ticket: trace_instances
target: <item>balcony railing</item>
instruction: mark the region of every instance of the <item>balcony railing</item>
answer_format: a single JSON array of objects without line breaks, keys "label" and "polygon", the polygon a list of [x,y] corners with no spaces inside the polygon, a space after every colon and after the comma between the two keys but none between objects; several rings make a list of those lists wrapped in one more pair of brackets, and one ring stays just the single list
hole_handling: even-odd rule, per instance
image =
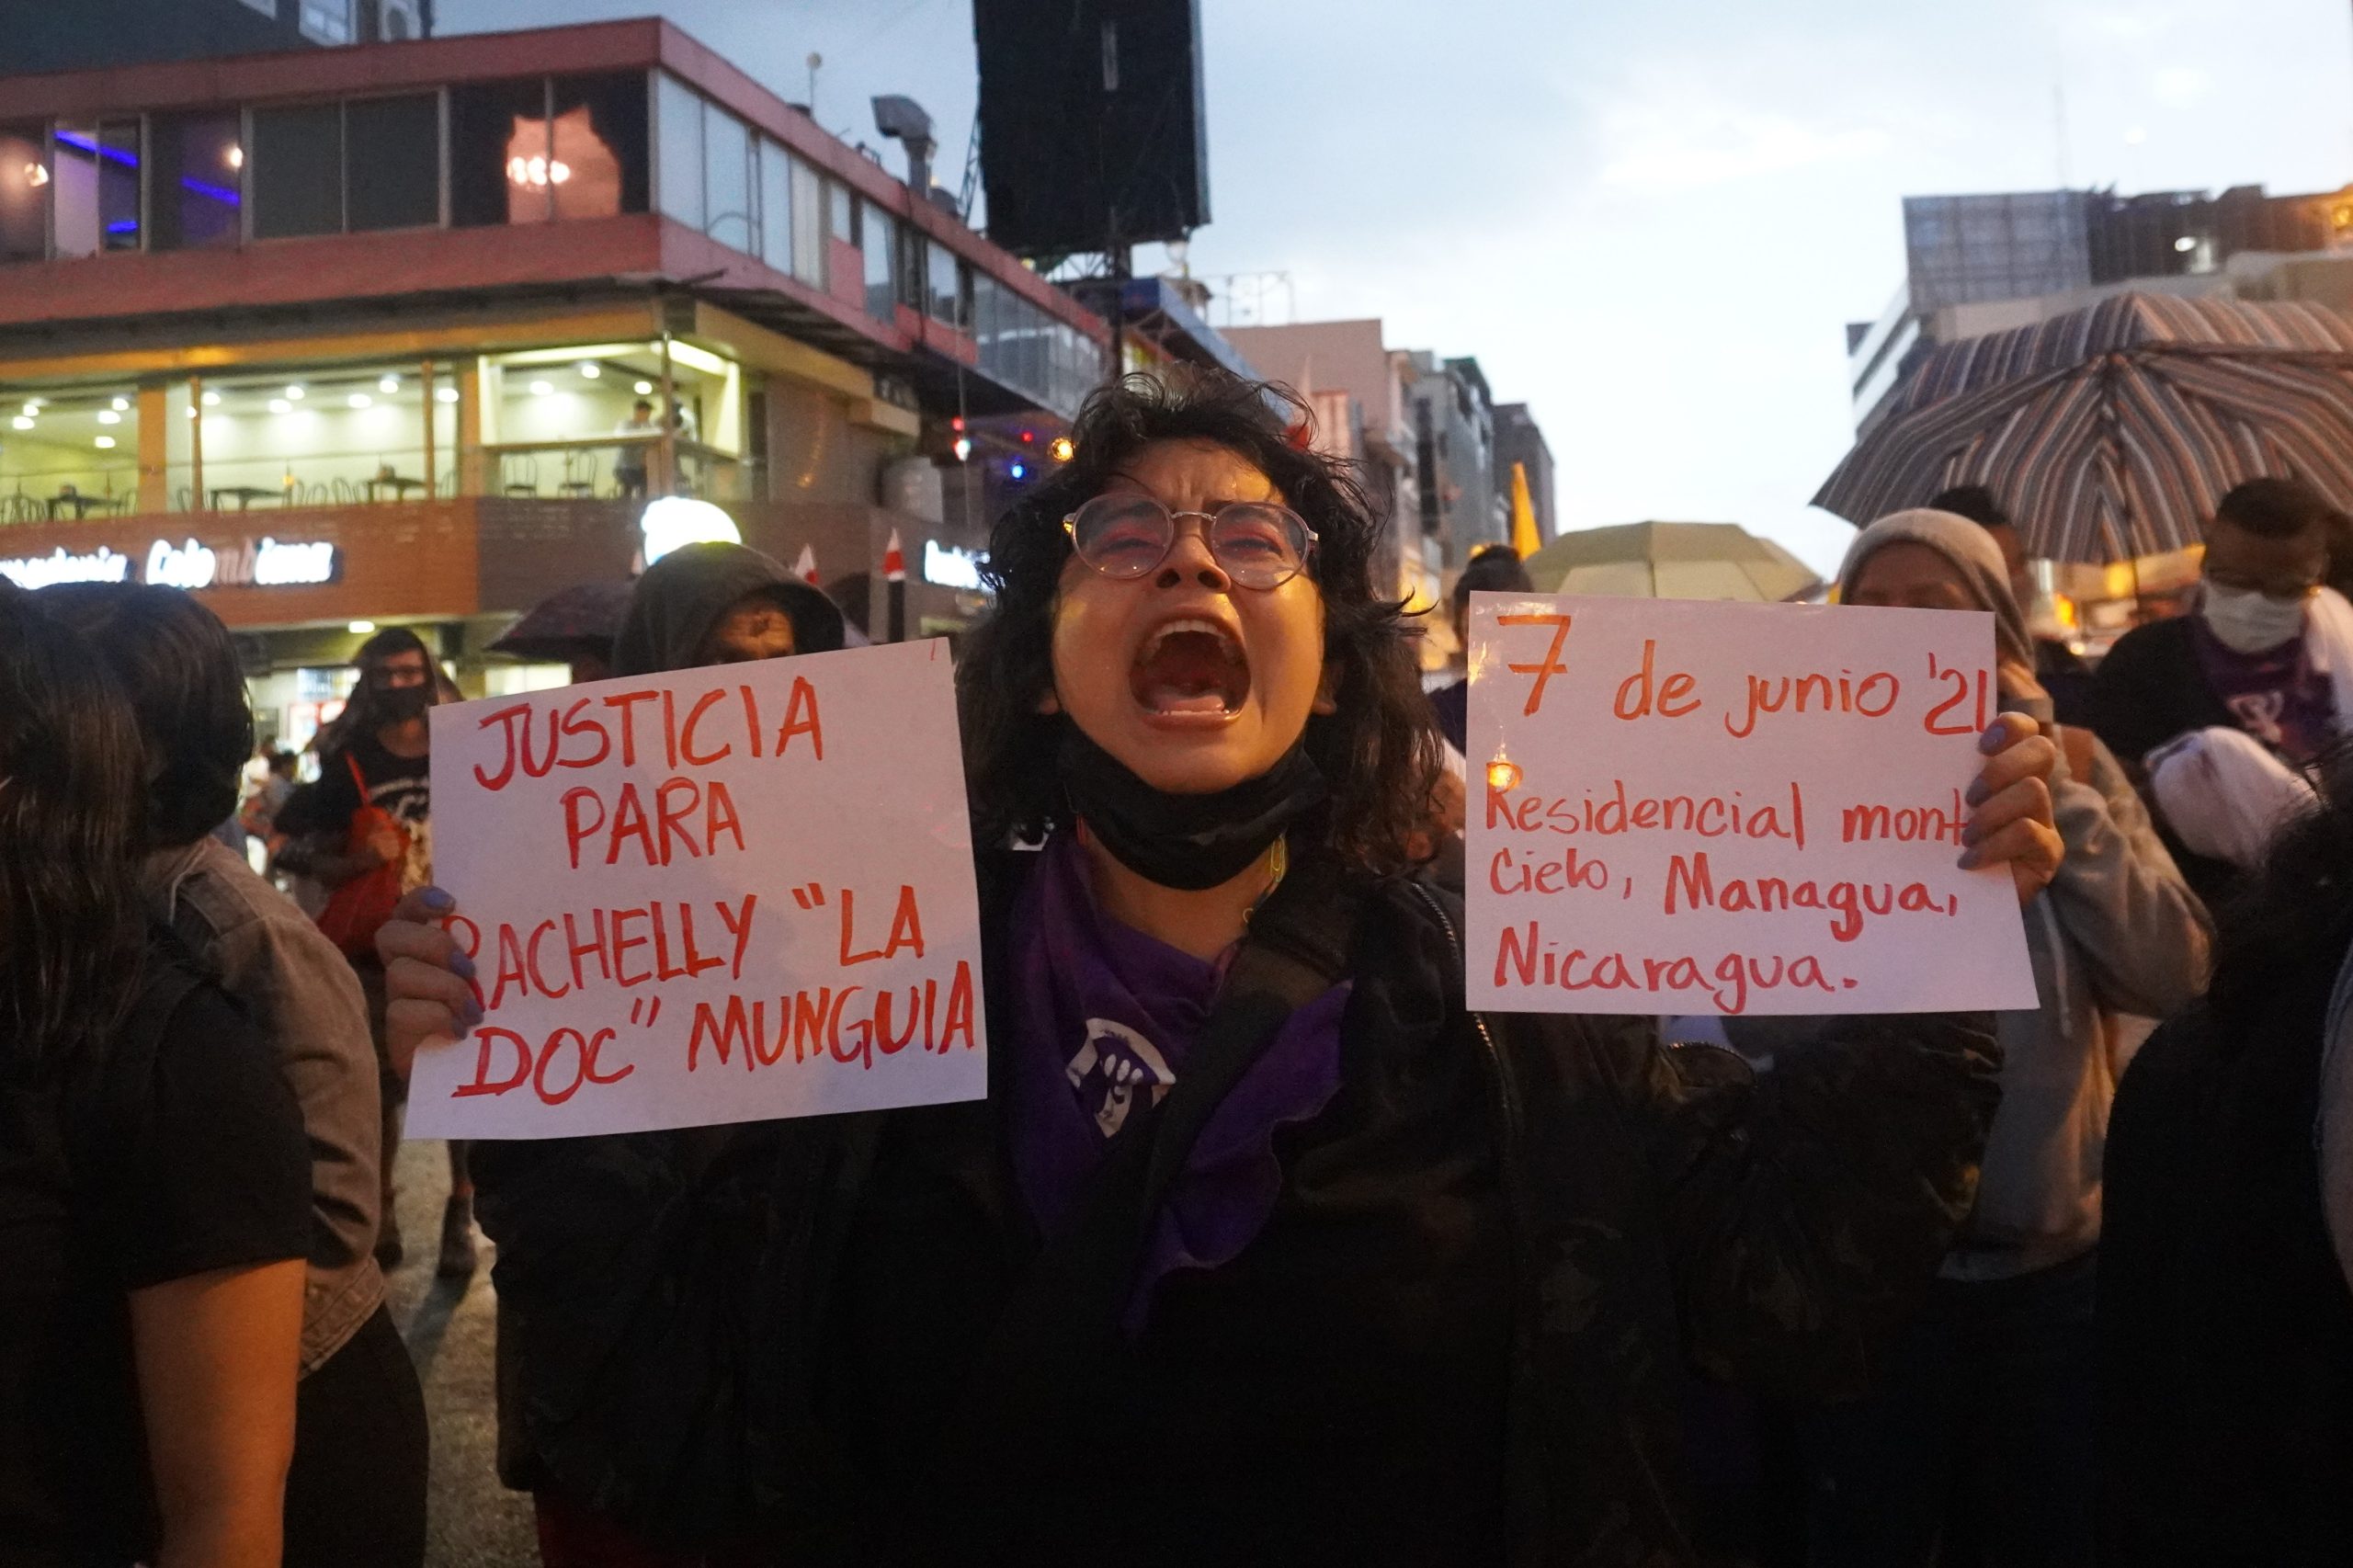
[{"label": "balcony railing", "polygon": [[313,453],[295,458],[258,457],[173,462],[165,469],[161,486],[142,487],[136,463],[84,464],[74,468],[0,468],[0,525],[128,516],[321,508],[465,496],[581,500],[680,494],[718,501],[757,501],[767,497],[765,465],[697,440],[615,435],[589,438],[487,444],[428,473],[426,452]]}]

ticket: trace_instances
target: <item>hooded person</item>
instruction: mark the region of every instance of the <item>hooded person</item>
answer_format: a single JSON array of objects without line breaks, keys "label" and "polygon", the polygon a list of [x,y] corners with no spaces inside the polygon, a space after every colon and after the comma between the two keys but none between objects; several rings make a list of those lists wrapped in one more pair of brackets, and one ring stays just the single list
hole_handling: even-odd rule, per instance
[{"label": "hooded person", "polygon": [[[1813,1564],[1927,1568],[1939,1541],[1970,1526],[1984,1532],[1991,1562],[2090,1562],[2094,1400],[2089,1350],[2095,1262],[2101,1221],[2101,1165],[2109,1107],[2136,1033],[2120,1028],[2120,1015],[2167,1016],[2199,994],[2211,956],[2208,922],[2117,761],[2089,732],[2058,729],[2035,674],[2035,648],[1997,545],[1978,524],[1956,514],[1917,509],[1885,517],[1858,535],[1839,573],[1841,604],[1992,612],[2003,707],[2054,729],[2062,759],[2050,782],[2064,854],[2054,880],[2025,907],[2039,1008],[1997,1014],[2002,1096],[1986,1147],[1976,1200],[1924,1309],[1908,1327],[1870,1397],[1848,1404],[1801,1407],[1794,1421],[1809,1478],[1808,1548]],[[1734,1045],[1770,1043],[1784,1060],[1820,1021],[1727,1019]]]},{"label": "hooded person", "polygon": [[613,674],[630,676],[791,654],[837,651],[846,645],[843,614],[819,589],[795,577],[775,559],[744,545],[712,541],[684,545],[655,561],[639,579],[613,646]]},{"label": "hooded person", "polygon": [[[593,1398],[583,1351],[610,1327],[596,1321],[597,1302],[580,1300],[576,1291],[535,1290],[551,1267],[564,1267],[551,1236],[577,1195],[551,1191],[550,1145],[526,1142],[480,1145],[474,1158],[485,1228],[498,1243],[498,1468],[502,1481],[534,1496],[542,1561],[551,1568],[620,1561],[666,1564],[661,1546],[552,1479],[565,1460],[551,1415]],[[843,616],[828,598],[765,554],[736,543],[699,542],[677,548],[649,566],[636,585],[612,645],[613,674],[624,676],[838,650],[845,644]],[[698,1172],[705,1195],[725,1193],[745,1171],[765,1169],[792,1140],[767,1123],[743,1127],[631,1134],[574,1142],[563,1157],[598,1170]],[[727,1281],[706,1275],[703,1282],[714,1300],[728,1300]],[[633,1278],[626,1259],[615,1258],[612,1278]]]}]

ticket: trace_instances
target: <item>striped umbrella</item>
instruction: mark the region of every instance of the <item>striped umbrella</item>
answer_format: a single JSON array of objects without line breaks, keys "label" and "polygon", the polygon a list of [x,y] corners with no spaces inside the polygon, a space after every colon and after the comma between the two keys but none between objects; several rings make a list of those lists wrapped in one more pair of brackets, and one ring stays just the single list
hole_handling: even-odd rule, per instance
[{"label": "striped umbrella", "polygon": [[1824,483],[1813,503],[1859,524],[1926,500],[1950,484],[1985,484],[2018,521],[2029,553],[2062,561],[2098,562],[2188,547],[2227,490],[2255,476],[2297,476],[2342,506],[2353,506],[2353,318],[2320,306],[2126,293],[2031,326],[1937,347],[1897,392],[1888,418],[1853,449]]}]

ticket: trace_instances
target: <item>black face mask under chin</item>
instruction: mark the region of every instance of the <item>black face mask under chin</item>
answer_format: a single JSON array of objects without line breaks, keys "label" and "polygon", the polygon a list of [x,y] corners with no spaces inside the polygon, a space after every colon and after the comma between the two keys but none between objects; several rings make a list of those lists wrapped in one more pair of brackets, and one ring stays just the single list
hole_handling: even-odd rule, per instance
[{"label": "black face mask under chin", "polygon": [[1205,794],[1173,794],[1153,788],[1071,724],[1067,726],[1059,756],[1059,769],[1071,806],[1097,842],[1126,868],[1163,887],[1199,892],[1233,880],[1267,851],[1287,828],[1326,796],[1325,782],[1302,745],[1296,745],[1266,773],[1222,791]]},{"label": "black face mask under chin", "polygon": [[404,722],[423,716],[431,705],[433,692],[429,686],[421,684],[415,686],[381,688],[376,692],[376,705],[388,722]]}]

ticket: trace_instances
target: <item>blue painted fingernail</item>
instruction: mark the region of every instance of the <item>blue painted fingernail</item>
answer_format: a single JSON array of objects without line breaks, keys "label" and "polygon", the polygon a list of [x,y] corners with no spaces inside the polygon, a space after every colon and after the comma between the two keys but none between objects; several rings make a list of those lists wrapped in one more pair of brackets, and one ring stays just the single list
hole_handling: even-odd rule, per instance
[{"label": "blue painted fingernail", "polygon": [[1979,743],[1981,753],[1990,755],[1999,751],[2007,744],[2007,726],[1998,722],[1984,733]]},{"label": "blue painted fingernail", "polygon": [[1960,869],[1966,870],[1972,870],[1979,868],[1980,861],[1980,851],[1973,846],[1963,852],[1957,863]]},{"label": "blue painted fingernail", "polygon": [[1965,803],[1972,807],[1982,805],[1990,795],[1990,791],[1984,778],[1981,777],[1974,779],[1964,795]]},{"label": "blue painted fingernail", "polygon": [[1965,846],[1974,846],[1983,838],[1982,830],[1972,823],[1963,826],[1960,841]]},{"label": "blue painted fingernail", "polygon": [[460,1017],[469,1029],[481,1024],[484,1017],[483,1009],[479,1002],[470,999],[466,1005]]},{"label": "blue painted fingernail", "polygon": [[453,972],[469,981],[476,978],[477,971],[473,960],[462,952],[452,952],[448,966]]},{"label": "blue painted fingernail", "polygon": [[451,895],[445,891],[434,886],[428,886],[422,891],[423,901],[428,907],[439,911],[445,911],[454,907],[454,901]]}]

